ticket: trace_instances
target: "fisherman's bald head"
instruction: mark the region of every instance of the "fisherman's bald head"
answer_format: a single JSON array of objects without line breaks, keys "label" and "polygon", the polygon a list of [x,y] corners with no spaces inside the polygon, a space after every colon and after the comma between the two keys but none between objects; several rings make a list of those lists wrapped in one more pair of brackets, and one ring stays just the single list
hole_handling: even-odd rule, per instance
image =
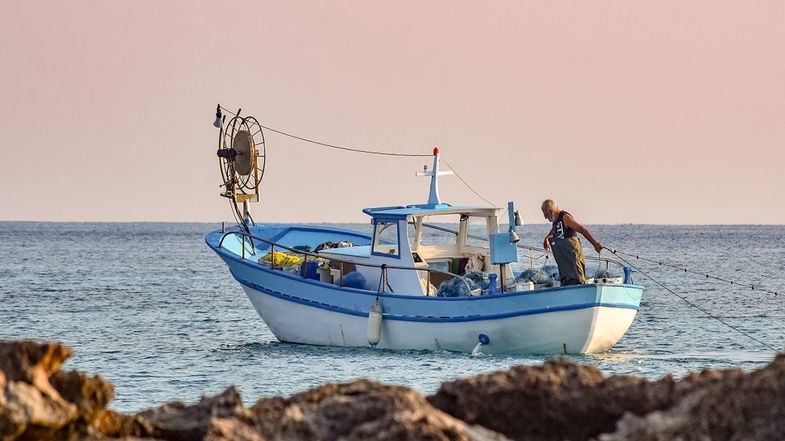
[{"label": "fisherman's bald head", "polygon": [[550,221],[554,221],[556,214],[558,214],[559,210],[557,203],[551,199],[546,199],[542,204],[541,208],[543,213],[544,217]]}]

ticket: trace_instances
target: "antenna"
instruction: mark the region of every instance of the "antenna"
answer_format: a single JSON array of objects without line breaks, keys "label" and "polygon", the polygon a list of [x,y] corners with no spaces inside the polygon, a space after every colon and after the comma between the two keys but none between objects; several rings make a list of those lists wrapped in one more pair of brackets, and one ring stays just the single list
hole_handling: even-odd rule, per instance
[{"label": "antenna", "polygon": [[437,183],[438,176],[455,174],[451,171],[439,171],[439,151],[438,147],[434,147],[433,152],[434,161],[432,170],[428,171],[426,166],[424,166],[424,171],[415,173],[418,176],[431,176],[431,182],[429,196],[427,204],[430,205],[437,205],[441,204],[438,191],[438,181]]}]

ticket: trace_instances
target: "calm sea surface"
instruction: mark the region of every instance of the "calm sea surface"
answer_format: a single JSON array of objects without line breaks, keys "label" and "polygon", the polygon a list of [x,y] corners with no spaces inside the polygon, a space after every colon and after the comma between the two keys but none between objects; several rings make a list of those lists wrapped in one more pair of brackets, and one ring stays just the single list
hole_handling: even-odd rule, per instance
[{"label": "calm sea surface", "polygon": [[[0,222],[0,339],[27,339],[62,342],[76,351],[64,368],[102,374],[115,385],[117,397],[111,406],[118,411],[136,411],[177,399],[193,402],[204,394],[215,394],[234,383],[249,404],[264,396],[289,395],[326,382],[343,382],[362,377],[408,386],[430,395],[443,381],[503,369],[519,364],[541,364],[547,356],[474,356],[447,352],[387,351],[362,348],[350,349],[277,343],[223,263],[204,245],[203,236],[218,225],[177,223],[60,223]],[[654,379],[670,373],[679,376],[706,368],[757,368],[772,360],[774,352],[692,307],[636,273],[635,281],[647,287],[639,314],[625,337],[609,353],[566,357],[571,361],[594,365],[607,374],[632,374]],[[595,235],[607,246],[657,259],[686,264],[693,269],[778,291],[785,291],[785,226],[664,226],[622,225],[590,227]],[[785,348],[785,297],[754,291],[643,263],[640,267],[686,298],[725,321],[775,348]],[[542,224],[522,227],[523,243],[538,246],[548,227]],[[368,224],[339,225],[367,232]],[[587,262],[588,273],[596,270],[596,263]]]}]

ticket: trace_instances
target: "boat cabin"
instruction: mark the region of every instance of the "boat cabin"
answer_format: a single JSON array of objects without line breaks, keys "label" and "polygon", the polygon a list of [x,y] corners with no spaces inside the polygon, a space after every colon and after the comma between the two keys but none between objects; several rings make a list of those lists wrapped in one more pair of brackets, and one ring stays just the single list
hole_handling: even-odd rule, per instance
[{"label": "boat cabin", "polygon": [[[445,280],[474,271],[497,274],[501,278],[506,274],[511,274],[504,265],[492,265],[488,237],[499,232],[498,219],[500,209],[483,207],[456,207],[449,204],[422,204],[416,205],[368,208],[362,211],[370,216],[373,228],[371,245],[324,250],[319,253],[359,264],[354,268],[366,279],[366,290],[378,287],[380,291],[404,295],[435,295],[436,289]],[[381,279],[380,265],[387,265],[387,281]],[[424,271],[414,271],[405,268],[422,268]]]}]

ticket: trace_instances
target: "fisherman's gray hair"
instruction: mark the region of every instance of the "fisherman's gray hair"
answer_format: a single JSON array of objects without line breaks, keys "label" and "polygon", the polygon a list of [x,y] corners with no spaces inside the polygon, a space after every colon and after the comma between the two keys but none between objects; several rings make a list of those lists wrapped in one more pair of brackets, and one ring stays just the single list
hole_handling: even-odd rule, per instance
[{"label": "fisherman's gray hair", "polygon": [[542,204],[541,209],[544,211],[558,208],[557,204],[554,200],[550,199],[546,199]]}]

